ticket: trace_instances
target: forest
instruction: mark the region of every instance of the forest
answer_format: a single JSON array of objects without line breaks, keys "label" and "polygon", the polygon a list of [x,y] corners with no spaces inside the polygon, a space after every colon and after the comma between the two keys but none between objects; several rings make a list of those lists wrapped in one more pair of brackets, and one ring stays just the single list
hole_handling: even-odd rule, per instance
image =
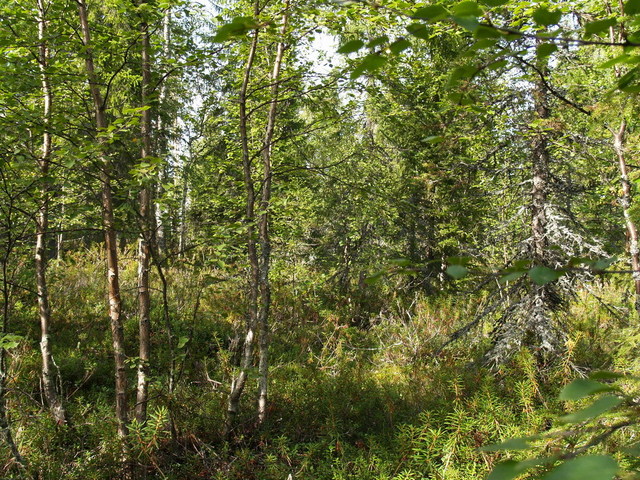
[{"label": "forest", "polygon": [[1,0],[0,9],[0,479],[476,480],[640,480],[640,196],[640,110],[640,0],[111,0]]}]

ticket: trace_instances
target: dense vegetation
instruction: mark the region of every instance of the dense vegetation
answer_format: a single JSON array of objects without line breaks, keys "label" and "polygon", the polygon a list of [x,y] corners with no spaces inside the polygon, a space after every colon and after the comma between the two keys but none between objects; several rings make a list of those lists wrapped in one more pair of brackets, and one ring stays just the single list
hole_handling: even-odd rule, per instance
[{"label": "dense vegetation", "polygon": [[247,0],[205,5],[185,0],[6,0],[0,4],[0,302],[0,477],[6,478],[69,479],[480,479],[606,479],[640,477],[637,385],[640,297],[636,155],[640,152],[637,112],[640,83],[640,1],[448,1],[444,2]]}]

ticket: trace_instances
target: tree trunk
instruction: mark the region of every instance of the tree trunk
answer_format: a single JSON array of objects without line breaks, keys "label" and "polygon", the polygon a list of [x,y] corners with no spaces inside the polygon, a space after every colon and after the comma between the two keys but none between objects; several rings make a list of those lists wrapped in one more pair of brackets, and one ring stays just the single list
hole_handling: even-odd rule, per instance
[{"label": "tree trunk", "polygon": [[44,127],[42,153],[39,162],[40,173],[43,181],[40,192],[40,204],[36,219],[36,238],[35,261],[38,304],[41,332],[40,346],[42,358],[42,377],[43,393],[54,419],[57,424],[66,424],[66,414],[61,401],[55,390],[55,381],[54,364],[50,346],[50,334],[51,314],[50,310],[46,276],[47,262],[47,250],[46,246],[49,216],[49,184],[46,178],[49,172],[52,142],[49,130],[52,102],[52,93],[47,71],[49,58],[49,50],[46,38],[47,21],[45,17],[46,11],[44,0],[38,0],[38,17],[39,59],[43,98],[43,121]]},{"label": "tree trunk", "polygon": [[[633,201],[632,194],[631,182],[629,178],[629,168],[626,162],[625,151],[626,120],[623,118],[617,131],[612,131],[613,139],[613,146],[618,162],[620,177],[622,194],[619,201],[623,210],[623,214],[627,235],[629,252],[635,289],[635,300],[634,304],[636,312],[640,315],[640,253],[638,241],[638,231],[630,212]],[[616,32],[613,26],[609,30],[610,41],[613,43],[616,39]],[[615,65],[615,76],[619,79],[623,73],[619,65]],[[619,26],[620,30],[617,35],[619,40],[623,40],[623,26]],[[624,14],[624,4],[620,1],[620,13]],[[611,8],[607,6],[608,13],[611,13]]]},{"label": "tree trunk", "polygon": [[[543,128],[534,134],[532,145],[532,197],[531,210],[532,256],[533,264],[537,266],[547,266],[548,260],[547,217],[549,167],[550,157],[548,148],[549,138],[548,133]],[[558,339],[550,317],[552,299],[549,285],[538,286],[533,284],[531,309],[525,333],[532,334],[535,347],[542,353],[555,351],[558,346]],[[545,120],[550,117],[550,113],[547,90],[543,80],[538,78],[533,85],[533,97],[536,119]],[[546,65],[542,64],[539,68],[541,72],[546,73]]]},{"label": "tree trunk", "polygon": [[[239,96],[239,117],[243,168],[245,189],[247,197],[245,217],[247,228],[247,246],[250,268],[249,291],[249,307],[246,332],[241,359],[240,370],[232,382],[228,401],[226,435],[230,435],[233,428],[236,416],[239,410],[240,399],[246,383],[249,368],[251,367],[258,310],[259,262],[255,234],[255,189],[252,174],[247,125],[247,92],[257,49],[259,33],[257,28],[254,32],[244,72],[242,84]],[[258,5],[256,4],[255,9],[257,14]]]},{"label": "tree trunk", "polygon": [[628,245],[635,287],[635,309],[640,315],[640,253],[638,241],[638,232],[630,211],[632,203],[632,195],[631,182],[629,178],[629,169],[626,160],[624,148],[624,140],[626,132],[626,121],[622,119],[619,129],[613,132],[613,145],[618,161],[620,175],[622,194],[620,198],[620,203],[622,207],[627,233]]},{"label": "tree trunk", "polygon": [[121,300],[120,295],[118,255],[110,177],[111,164],[107,154],[107,146],[102,133],[107,127],[105,108],[96,76],[91,45],[91,37],[86,7],[85,0],[78,0],[78,10],[83,42],[85,49],[85,66],[95,114],[97,140],[102,168],[100,174],[102,202],[102,217],[105,241],[105,249],[107,264],[107,271],[109,310],[115,366],[116,414],[118,436],[122,438],[126,437],[128,430],[127,394],[127,371],[125,359],[123,326],[121,316]]},{"label": "tree trunk", "polygon": [[[138,422],[145,423],[147,417],[148,395],[148,381],[150,361],[150,301],[149,278],[151,227],[151,186],[144,184],[140,192],[139,197],[140,236],[138,244],[138,296],[139,318],[139,361],[137,373],[137,397],[135,413]],[[150,54],[150,38],[146,19],[140,26],[142,41],[141,57],[142,61],[142,107],[149,107],[149,91],[151,87]],[[151,112],[148,108],[142,112],[141,125],[142,146],[141,153],[142,160],[151,155]]]},{"label": "tree trunk", "polygon": [[287,30],[289,1],[286,0],[281,33],[282,38],[278,44],[271,79],[271,98],[262,148],[263,174],[262,191],[260,205],[259,234],[261,261],[259,266],[260,298],[260,306],[258,318],[259,338],[259,386],[258,419],[260,424],[266,419],[266,408],[268,389],[268,375],[269,359],[268,355],[269,343],[269,313],[271,302],[271,293],[269,276],[271,248],[269,232],[270,228],[269,214],[272,178],[271,171],[271,162],[273,138],[277,114],[277,104],[280,73],[286,45],[284,39]]}]

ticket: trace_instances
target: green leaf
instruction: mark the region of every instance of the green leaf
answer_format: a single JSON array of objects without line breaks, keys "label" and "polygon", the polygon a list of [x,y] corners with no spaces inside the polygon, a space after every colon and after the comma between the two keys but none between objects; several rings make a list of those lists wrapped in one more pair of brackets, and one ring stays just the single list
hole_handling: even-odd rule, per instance
[{"label": "green leaf", "polygon": [[544,266],[536,266],[529,270],[528,273],[529,277],[538,285],[541,286],[556,280],[561,277],[563,273],[549,268]]},{"label": "green leaf", "polygon": [[588,455],[575,458],[567,461],[563,463],[544,476],[542,480],[612,480],[615,476],[619,468],[617,462],[611,457],[607,455]]},{"label": "green leaf", "polygon": [[431,22],[435,22],[443,19],[449,16],[449,11],[444,7],[440,5],[430,5],[425,7],[420,8],[414,12],[412,18],[422,19],[427,20]]},{"label": "green leaf", "polygon": [[636,15],[640,13],[640,0],[627,0],[627,1],[624,8],[625,14],[630,15]]},{"label": "green leaf", "polygon": [[482,9],[477,2],[473,1],[463,1],[453,7],[452,11],[453,15],[458,16],[475,16],[477,17],[483,15],[484,13]]},{"label": "green leaf", "polygon": [[614,380],[627,377],[626,375],[621,373],[609,371],[595,371],[589,374],[589,378],[593,380]]},{"label": "green leaf", "polygon": [[426,25],[418,23],[414,23],[407,26],[406,28],[409,33],[414,36],[421,39],[428,40],[430,37],[430,32]]},{"label": "green leaf", "polygon": [[630,58],[631,60],[632,56],[628,54],[625,53],[614,58],[598,66],[598,68],[608,68],[612,67],[621,63],[626,63]]},{"label": "green leaf", "polygon": [[606,258],[597,260],[597,261],[592,264],[592,268],[595,270],[604,270],[613,264],[618,259],[615,257],[609,257],[611,258]]},{"label": "green leaf", "polygon": [[180,337],[177,345],[177,349],[182,349],[189,341],[189,337],[183,337]]},{"label": "green leaf", "polygon": [[0,349],[8,350],[14,348],[18,346],[23,337],[13,334],[6,334],[0,338]]},{"label": "green leaf", "polygon": [[364,279],[365,283],[369,285],[372,285],[378,282],[386,272],[383,270],[381,270],[366,278]]},{"label": "green leaf", "polygon": [[491,7],[496,7],[501,6],[506,4],[510,1],[508,0],[482,0],[482,3]]},{"label": "green leaf", "polygon": [[611,27],[616,25],[617,22],[615,18],[611,18],[605,19],[590,22],[585,25],[585,33],[588,35],[595,35],[607,30]]},{"label": "green leaf", "polygon": [[341,46],[337,51],[338,53],[345,54],[356,52],[364,46],[364,42],[358,39],[356,40],[352,40],[347,42]]},{"label": "green leaf", "polygon": [[396,258],[389,260],[389,262],[394,265],[402,267],[406,267],[410,266],[413,262],[409,259],[405,258]]},{"label": "green leaf", "polygon": [[563,401],[576,401],[584,398],[590,395],[607,391],[611,391],[615,389],[614,387],[589,379],[580,378],[573,381],[565,386],[562,390],[558,398]]},{"label": "green leaf", "polygon": [[516,280],[524,275],[526,272],[522,271],[519,271],[515,272],[511,272],[501,276],[499,280],[500,283],[504,283]]},{"label": "green leaf", "polygon": [[536,439],[536,437],[526,437],[522,438],[512,438],[498,444],[494,444],[485,446],[480,448],[481,451],[487,451],[494,452],[498,451],[521,450],[525,450],[530,448],[532,446],[528,443],[532,440]]},{"label": "green leaf", "polygon": [[459,25],[469,31],[473,33],[476,31],[479,26],[479,22],[477,18],[473,16],[451,16],[452,20]]},{"label": "green leaf", "polygon": [[367,47],[370,48],[375,48],[375,47],[386,43],[389,41],[389,37],[385,35],[383,35],[373,39],[367,43]]},{"label": "green leaf", "polygon": [[467,275],[468,271],[469,270],[465,267],[461,265],[451,265],[447,267],[446,272],[448,275],[454,279],[460,279]]},{"label": "green leaf", "polygon": [[259,23],[252,17],[234,17],[231,22],[218,28],[217,32],[213,39],[214,42],[223,42],[235,36],[241,36],[249,31],[259,27]]},{"label": "green leaf", "polygon": [[435,144],[444,142],[445,138],[442,136],[430,136],[424,138],[423,141],[427,143]]},{"label": "green leaf", "polygon": [[542,7],[535,10],[533,14],[533,19],[537,25],[543,26],[547,26],[557,24],[560,20],[562,15],[562,11],[549,11],[546,7]]},{"label": "green leaf", "polygon": [[544,43],[539,45],[536,49],[536,55],[538,59],[542,59],[548,57],[552,54],[558,50],[557,45],[552,43]]},{"label": "green leaf", "polygon": [[511,480],[521,475],[531,468],[545,463],[545,459],[539,459],[530,459],[519,462],[512,460],[507,460],[497,464],[487,478],[487,480]]},{"label": "green leaf", "polygon": [[497,29],[484,25],[479,25],[474,33],[474,37],[477,39],[498,39],[504,37]]},{"label": "green leaf", "polygon": [[390,44],[389,49],[392,54],[398,54],[403,51],[411,47],[411,43],[406,39],[402,38],[397,40]]},{"label": "green leaf", "polygon": [[579,411],[560,417],[560,421],[564,423],[580,423],[594,418],[603,414],[619,405],[622,401],[622,398],[612,395],[603,395],[595,400],[591,405]]}]

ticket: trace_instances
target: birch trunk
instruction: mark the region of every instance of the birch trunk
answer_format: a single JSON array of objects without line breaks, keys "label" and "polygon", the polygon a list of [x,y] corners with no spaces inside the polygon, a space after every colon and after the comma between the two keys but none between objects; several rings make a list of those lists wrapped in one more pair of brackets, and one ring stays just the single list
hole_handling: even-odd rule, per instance
[{"label": "birch trunk", "polygon": [[118,435],[122,438],[126,437],[128,430],[127,394],[127,371],[125,359],[123,326],[121,316],[121,302],[119,280],[119,271],[117,241],[115,228],[110,174],[111,170],[111,164],[107,154],[107,146],[102,135],[107,126],[104,103],[100,92],[94,65],[91,43],[91,37],[85,0],[78,0],[78,11],[83,42],[85,49],[85,67],[92,99],[95,116],[99,154],[102,165],[100,180],[102,184],[101,196],[102,204],[102,217],[105,240],[105,249],[107,264],[107,272],[109,311],[115,367],[116,415]]},{"label": "birch trunk", "polygon": [[[137,375],[136,420],[141,423],[145,423],[147,418],[148,394],[148,381],[150,362],[150,301],[149,278],[151,227],[151,195],[152,187],[144,184],[139,195],[139,213],[141,225],[141,232],[138,244],[138,296],[139,318],[139,361]],[[142,61],[142,105],[149,108],[149,91],[151,87],[150,54],[150,39],[147,22],[143,21],[140,28],[142,41],[141,57]],[[141,133],[142,141],[141,158],[144,159],[152,154],[151,149],[151,112],[148,108],[142,112],[141,123]]]},{"label": "birch trunk", "polygon": [[271,254],[269,209],[270,205],[272,177],[271,170],[271,164],[273,137],[276,123],[280,73],[286,47],[284,39],[287,30],[289,1],[287,0],[282,20],[281,36],[283,37],[278,44],[271,79],[271,98],[262,148],[263,178],[260,206],[259,233],[260,251],[261,257],[259,277],[260,287],[260,308],[258,317],[259,339],[259,385],[258,420],[260,424],[266,419],[266,408],[268,391],[269,345],[269,314],[271,303],[271,294],[269,274]]},{"label": "birch trunk", "polygon": [[57,424],[66,424],[66,414],[64,408],[55,388],[55,382],[56,376],[50,344],[50,333],[51,317],[46,276],[47,262],[47,250],[46,245],[49,217],[49,183],[45,180],[49,172],[52,143],[51,135],[49,130],[52,104],[52,93],[47,71],[49,60],[49,50],[46,39],[47,21],[44,0],[38,0],[38,18],[39,60],[43,98],[43,120],[44,130],[41,156],[38,163],[43,182],[40,192],[40,204],[36,219],[36,237],[35,260],[38,306],[41,329],[41,338],[40,345],[42,360],[42,376],[43,393],[53,417]]}]

